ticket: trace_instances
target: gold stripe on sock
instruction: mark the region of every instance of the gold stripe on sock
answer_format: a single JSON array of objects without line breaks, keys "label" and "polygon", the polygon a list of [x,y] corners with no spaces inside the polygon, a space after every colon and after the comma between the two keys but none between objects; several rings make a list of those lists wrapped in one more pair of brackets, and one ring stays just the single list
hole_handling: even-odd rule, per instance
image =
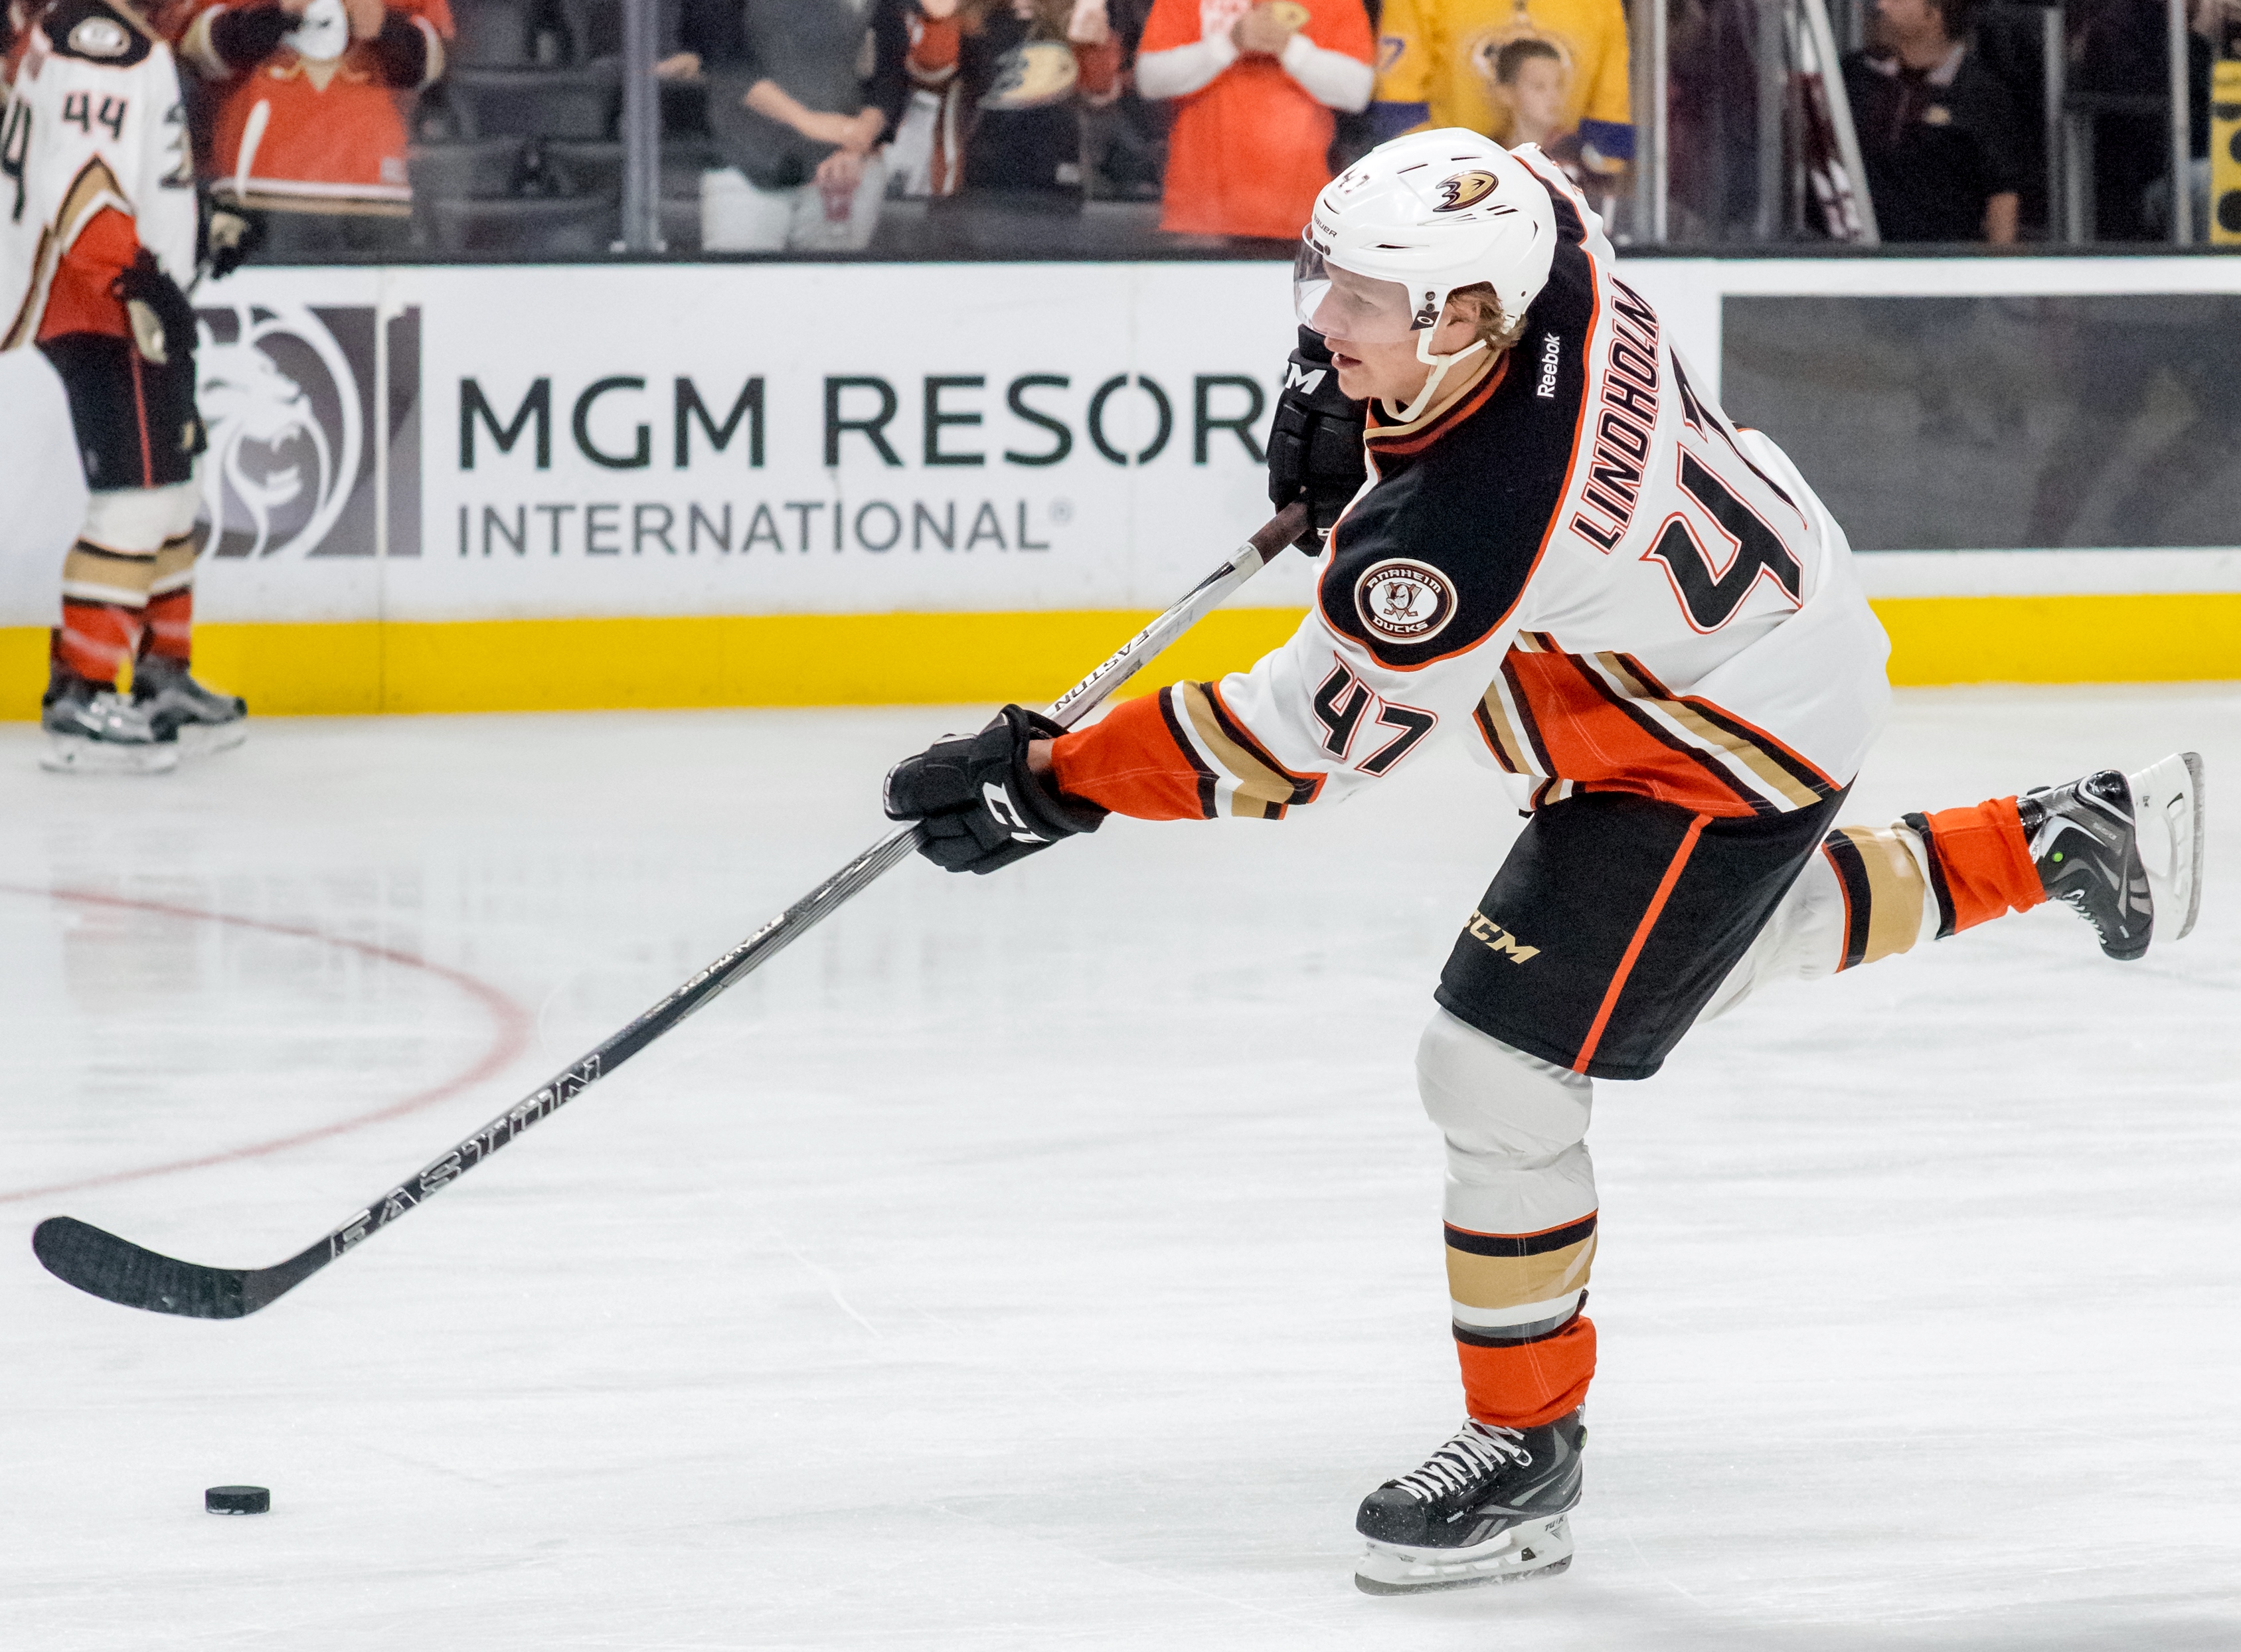
[{"label": "gold stripe on sock", "polygon": [[1549,1301],[1587,1285],[1597,1237],[1592,1232],[1584,1239],[1558,1249],[1528,1255],[1493,1256],[1471,1254],[1449,1246],[1446,1253],[1450,1295],[1456,1303],[1481,1309],[1502,1309]]}]

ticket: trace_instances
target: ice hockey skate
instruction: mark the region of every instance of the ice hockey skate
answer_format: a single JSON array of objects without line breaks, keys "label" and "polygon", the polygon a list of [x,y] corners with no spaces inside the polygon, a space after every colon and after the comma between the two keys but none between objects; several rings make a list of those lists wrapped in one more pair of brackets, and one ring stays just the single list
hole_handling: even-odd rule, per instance
[{"label": "ice hockey skate", "polygon": [[2127,962],[2144,955],[2162,915],[2166,940],[2184,938],[2198,916],[2204,823],[2202,764],[2197,753],[2174,754],[2129,777],[2115,770],[2103,771],[2065,785],[2031,791],[2017,802],[2023,827],[2048,898],[2068,903],[2092,926],[2107,956]]},{"label": "ice hockey skate", "polygon": [[1417,1469],[1386,1482],[1362,1502],[1356,1528],[1368,1541],[1368,1551],[1356,1568],[1357,1588],[1373,1595],[1406,1594],[1556,1575],[1569,1567],[1574,1549],[1567,1515],[1581,1497],[1585,1425],[1576,1410],[1550,1423],[1522,1431],[1471,1421]]},{"label": "ice hockey skate", "polygon": [[147,711],[110,688],[65,672],[58,672],[43,703],[42,726],[49,737],[48,749],[40,756],[40,766],[50,771],[147,773],[168,771],[178,763],[179,747],[175,733],[157,727]]},{"label": "ice hockey skate", "polygon": [[245,740],[245,701],[239,697],[216,692],[191,677],[185,663],[151,654],[135,663],[131,701],[146,717],[158,739],[174,739],[189,755],[200,755],[231,749]]}]

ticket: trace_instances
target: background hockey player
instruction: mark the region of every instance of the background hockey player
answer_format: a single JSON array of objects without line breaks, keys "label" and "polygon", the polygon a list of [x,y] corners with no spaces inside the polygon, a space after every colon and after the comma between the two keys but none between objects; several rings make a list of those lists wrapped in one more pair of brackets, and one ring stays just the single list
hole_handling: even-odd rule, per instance
[{"label": "background hockey player", "polygon": [[2090,920],[2110,956],[2129,960],[2191,927],[2199,885],[2201,783],[2191,756],[1872,827],[1838,825],[1838,811],[1887,711],[1886,641],[1856,581],[1844,534],[1774,443],[1729,423],[1665,336],[1654,310],[1616,277],[1598,220],[1544,156],[1449,130],[1402,137],[1372,152],[1321,192],[1305,236],[1297,292],[1306,338],[1270,442],[1274,498],[1308,497],[1328,542],[1314,605],[1289,644],[1221,682],[1177,684],[1067,735],[1020,708],[898,766],[887,782],[890,815],[923,822],[922,851],[950,870],[992,871],[1120,813],[1145,819],[1264,819],[1352,793],[1403,766],[1442,725],[1461,730],[1530,810],[1529,820],[1453,946],[1416,1060],[1422,1103],[1447,1139],[1447,1270],[1468,1421],[1424,1465],[1380,1487],[1361,1506],[1362,1588],[1388,1593],[1550,1573],[1569,1564],[1596,1332],[1584,1311],[1600,1211],[1585,1136],[1594,1080],[1648,1078],[1691,1026],[1772,979],[1826,975],[2058,897]]},{"label": "background hockey player", "polygon": [[[244,708],[240,699],[211,693],[190,677],[196,505],[193,465],[207,442],[195,405],[196,318],[180,283],[191,278],[197,241],[197,201],[184,113],[170,50],[124,0],[55,0],[36,19],[10,87],[3,128],[12,213],[0,217],[0,349],[37,344],[63,381],[90,498],[83,526],[64,559],[61,611],[42,720],[51,739],[48,766],[161,770],[176,763],[182,730],[211,746],[238,742]],[[117,687],[130,667],[130,695]]]}]

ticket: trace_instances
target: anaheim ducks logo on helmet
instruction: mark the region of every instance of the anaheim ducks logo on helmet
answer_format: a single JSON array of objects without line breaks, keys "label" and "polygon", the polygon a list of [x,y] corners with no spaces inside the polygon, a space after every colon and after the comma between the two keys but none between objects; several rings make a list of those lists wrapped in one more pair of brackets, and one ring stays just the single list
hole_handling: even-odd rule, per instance
[{"label": "anaheim ducks logo on helmet", "polygon": [[1435,211],[1440,212],[1459,211],[1478,204],[1494,193],[1499,185],[1499,180],[1493,172],[1482,170],[1474,170],[1449,176],[1436,185],[1442,199]]},{"label": "anaheim ducks logo on helmet", "polygon": [[979,107],[992,110],[1013,110],[1040,107],[1058,102],[1074,90],[1079,72],[1072,47],[1059,42],[1033,41],[1004,53]]}]

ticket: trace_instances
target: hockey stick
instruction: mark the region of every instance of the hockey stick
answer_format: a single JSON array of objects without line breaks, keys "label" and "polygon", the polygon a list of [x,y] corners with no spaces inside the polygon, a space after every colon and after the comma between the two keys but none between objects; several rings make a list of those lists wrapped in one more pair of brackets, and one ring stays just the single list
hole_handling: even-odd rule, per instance
[{"label": "hockey stick", "polygon": [[[552,1080],[300,1253],[269,1268],[231,1269],[177,1261],[65,1215],[39,1223],[31,1240],[39,1261],[57,1278],[90,1294],[130,1308],[212,1320],[242,1317],[267,1305],[496,1153],[793,942],[913,853],[918,828],[908,825],[894,831]],[[1264,525],[1224,564],[1054,703],[1047,714],[1064,726],[1074,726],[1151,659],[1281,553],[1306,525],[1305,505],[1294,504]]]}]

